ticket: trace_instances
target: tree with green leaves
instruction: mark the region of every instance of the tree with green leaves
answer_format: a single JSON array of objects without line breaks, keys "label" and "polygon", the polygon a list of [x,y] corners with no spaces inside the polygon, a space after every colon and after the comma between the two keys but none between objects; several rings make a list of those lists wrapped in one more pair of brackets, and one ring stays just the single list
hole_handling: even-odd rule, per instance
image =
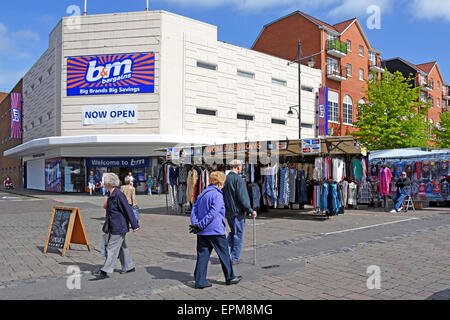
[{"label": "tree with green leaves", "polygon": [[441,113],[440,118],[440,123],[439,128],[437,127],[436,126],[433,130],[433,134],[434,134],[436,138],[435,143],[436,143],[436,147],[441,148],[450,148],[450,112],[445,111]]},{"label": "tree with green leaves", "polygon": [[398,71],[393,74],[387,71],[383,73],[381,81],[378,80],[374,72],[371,80],[366,80],[367,85],[366,96],[364,99],[365,103],[358,105],[358,120],[354,125],[358,130],[352,133],[359,141],[359,142],[370,150],[376,150],[415,147],[427,147],[429,142],[428,124],[426,118],[427,111],[429,107],[428,103],[420,101],[420,87],[413,88],[412,83],[412,77],[406,78]]}]

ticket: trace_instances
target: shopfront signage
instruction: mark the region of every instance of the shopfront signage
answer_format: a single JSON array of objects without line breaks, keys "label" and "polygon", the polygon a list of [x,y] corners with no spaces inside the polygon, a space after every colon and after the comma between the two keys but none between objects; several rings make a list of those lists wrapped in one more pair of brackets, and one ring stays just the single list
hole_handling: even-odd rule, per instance
[{"label": "shopfront signage", "polygon": [[113,124],[133,124],[138,123],[138,105],[123,105],[107,105],[85,106],[82,107],[82,119],[83,125],[90,125]]},{"label": "shopfront signage", "polygon": [[123,167],[144,168],[150,166],[149,157],[138,157],[134,158],[86,158],[86,168],[103,167]]},{"label": "shopfront signage", "polygon": [[155,59],[155,53],[137,53],[135,54],[123,54],[92,56],[68,57],[67,62],[67,96],[92,95],[105,94],[154,93]]},{"label": "shopfront signage", "polygon": [[167,148],[166,156],[166,160],[170,161],[173,160],[179,160],[180,158],[180,154],[181,148]]},{"label": "shopfront signage", "polygon": [[305,154],[317,154],[321,153],[321,140],[319,139],[303,139],[302,142],[302,153]]}]

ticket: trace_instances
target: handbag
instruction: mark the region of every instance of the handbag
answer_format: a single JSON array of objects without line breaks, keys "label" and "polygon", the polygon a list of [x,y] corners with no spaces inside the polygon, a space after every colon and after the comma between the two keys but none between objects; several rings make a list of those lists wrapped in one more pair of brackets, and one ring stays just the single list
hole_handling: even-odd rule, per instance
[{"label": "handbag", "polygon": [[104,224],[103,225],[102,230],[105,234],[109,234],[111,230],[110,229],[109,220],[107,216],[106,215],[106,219]]}]

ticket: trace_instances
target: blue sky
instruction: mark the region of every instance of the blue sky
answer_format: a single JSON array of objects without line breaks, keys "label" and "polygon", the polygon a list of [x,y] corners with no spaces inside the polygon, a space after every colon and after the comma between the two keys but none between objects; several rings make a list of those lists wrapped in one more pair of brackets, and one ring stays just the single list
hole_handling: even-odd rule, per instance
[{"label": "blue sky", "polygon": [[[245,47],[250,48],[264,25],[296,10],[303,11],[330,24],[334,24],[354,17],[358,18],[371,44],[383,53],[382,57],[386,59],[399,56],[416,64],[437,61],[446,82],[450,84],[450,0],[231,0],[149,0],[151,10],[165,10],[218,26],[219,40]],[[0,91],[9,91],[32,66],[47,48],[48,35],[62,16],[68,16],[67,8],[72,5],[77,5],[83,10],[84,0],[17,0],[6,3],[0,12]],[[88,14],[106,13],[144,10],[146,0],[88,0]],[[371,17],[374,11],[366,12],[374,4],[379,10],[380,28],[368,28],[367,22]]]}]

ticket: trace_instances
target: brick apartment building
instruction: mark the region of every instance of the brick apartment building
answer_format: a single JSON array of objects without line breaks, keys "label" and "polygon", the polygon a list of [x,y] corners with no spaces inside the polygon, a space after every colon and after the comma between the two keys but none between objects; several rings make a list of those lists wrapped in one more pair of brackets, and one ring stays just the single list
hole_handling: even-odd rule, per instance
[{"label": "brick apartment building", "polygon": [[427,119],[431,126],[439,126],[440,118],[440,114],[444,111],[449,111],[448,107],[450,99],[449,85],[445,82],[442,74],[436,61],[417,65],[416,65],[399,57],[385,60],[382,63],[390,73],[391,72],[399,71],[406,77],[412,76],[413,80],[411,84],[415,87],[422,86],[421,93],[421,101],[428,101],[431,105],[427,115]]},{"label": "brick apartment building", "polygon": [[[293,61],[297,59],[297,42],[301,40],[301,57],[313,57],[315,63],[314,67],[322,70],[322,85],[329,88],[328,116],[329,124],[329,135],[340,136],[345,136],[356,130],[352,124],[357,121],[357,109],[358,103],[362,103],[367,87],[365,80],[373,76],[370,71],[375,71],[379,80],[383,71],[381,63],[381,53],[370,44],[358,20],[354,18],[332,25],[319,20],[300,11],[296,11],[264,26],[253,45],[252,49]],[[300,63],[307,64],[309,59],[305,59]]]},{"label": "brick apartment building", "polygon": [[21,158],[5,157],[2,152],[22,144],[22,139],[11,139],[11,110],[10,112],[11,104],[11,93],[15,92],[18,93],[22,93],[22,80],[20,80],[10,93],[0,93],[0,143],[0,178],[2,183],[6,176],[10,176],[15,186],[23,186],[23,168]]}]

